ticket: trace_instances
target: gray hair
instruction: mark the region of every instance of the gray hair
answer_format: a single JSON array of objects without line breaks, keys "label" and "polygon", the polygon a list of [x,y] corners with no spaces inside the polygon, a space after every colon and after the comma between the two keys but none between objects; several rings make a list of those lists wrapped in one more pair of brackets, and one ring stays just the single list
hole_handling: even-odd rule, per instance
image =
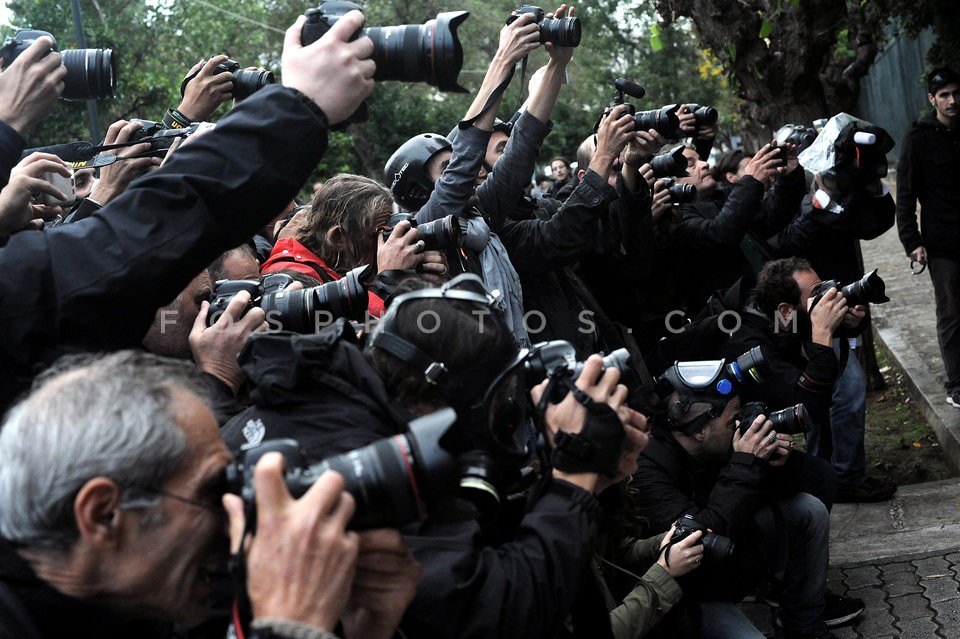
[{"label": "gray hair", "polygon": [[124,508],[149,508],[158,504],[161,496],[155,492],[182,463],[187,455],[185,434],[172,415],[171,392],[175,386],[196,394],[205,387],[193,364],[136,351],[122,351],[106,355],[69,357],[38,378],[31,393],[9,412],[0,431],[0,535],[9,540],[36,548],[67,550],[79,534],[73,510],[75,497],[86,482],[95,477],[107,477],[119,485]]}]

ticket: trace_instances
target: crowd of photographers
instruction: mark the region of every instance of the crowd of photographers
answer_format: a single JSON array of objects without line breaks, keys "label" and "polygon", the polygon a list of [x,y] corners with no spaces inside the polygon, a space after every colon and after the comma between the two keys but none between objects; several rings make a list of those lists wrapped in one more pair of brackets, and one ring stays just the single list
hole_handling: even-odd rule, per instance
[{"label": "crowd of photographers", "polygon": [[[857,241],[876,237],[893,224],[893,200],[881,182],[892,141],[882,129],[842,113],[814,126],[787,124],[755,154],[732,149],[711,166],[719,113],[693,102],[638,111],[644,88],[624,79],[570,161],[550,159],[553,181],[536,172],[582,27],[571,6],[549,14],[528,5],[509,15],[474,101],[451,131],[416,135],[386,159],[382,181],[343,173],[317,185],[311,203],[294,200],[325,150],[328,130],[361,120],[376,80],[420,81],[455,91],[462,52],[456,29],[468,14],[449,11],[422,25],[366,28],[353,3],[327,0],[286,30],[280,79],[217,55],[192,66],[181,84],[182,102],[155,121],[114,122],[99,147],[82,141],[30,149],[25,138],[62,97],[110,97],[117,72],[110,50],[58,51],[50,34],[21,31],[0,50],[0,266],[0,402],[5,413],[0,439],[0,636],[10,636],[267,637],[763,637],[736,605],[751,593],[775,603],[785,637],[823,637],[864,612],[863,602],[827,592],[829,511],[835,501],[882,501],[897,487],[866,474],[863,449],[865,380],[855,355],[871,304],[886,301],[882,279],[857,263]],[[531,76],[525,102],[504,121],[497,117],[518,63],[543,46],[549,61]],[[206,122],[221,104],[235,104],[215,125]]]}]

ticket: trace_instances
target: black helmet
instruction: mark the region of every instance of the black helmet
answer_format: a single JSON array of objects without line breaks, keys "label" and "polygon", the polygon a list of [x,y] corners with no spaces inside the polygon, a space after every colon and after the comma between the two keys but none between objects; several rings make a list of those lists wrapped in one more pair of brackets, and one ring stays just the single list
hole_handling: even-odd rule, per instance
[{"label": "black helmet", "polygon": [[413,137],[396,150],[387,162],[384,171],[384,183],[388,185],[396,202],[409,211],[416,212],[425,204],[434,188],[434,182],[426,172],[426,165],[435,154],[451,148],[450,140],[438,134],[426,133]]}]

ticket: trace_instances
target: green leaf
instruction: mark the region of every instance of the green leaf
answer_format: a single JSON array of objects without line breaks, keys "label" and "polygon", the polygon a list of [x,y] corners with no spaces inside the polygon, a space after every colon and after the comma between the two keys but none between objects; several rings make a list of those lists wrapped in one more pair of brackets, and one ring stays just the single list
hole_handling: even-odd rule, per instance
[{"label": "green leaf", "polygon": [[653,34],[650,38],[650,45],[652,50],[658,52],[663,49],[663,43],[661,37],[657,34]]},{"label": "green leaf", "polygon": [[772,31],[773,25],[771,21],[765,18],[762,22],[759,33],[759,37],[762,39],[768,38]]}]

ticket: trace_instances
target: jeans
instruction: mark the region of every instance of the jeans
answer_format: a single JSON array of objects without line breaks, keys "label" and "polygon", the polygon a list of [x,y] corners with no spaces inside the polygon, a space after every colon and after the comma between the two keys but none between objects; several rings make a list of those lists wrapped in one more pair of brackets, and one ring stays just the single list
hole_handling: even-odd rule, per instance
[{"label": "jeans", "polygon": [[[829,461],[837,472],[837,484],[840,489],[851,488],[858,484],[865,477],[865,450],[864,446],[866,391],[866,377],[851,346],[845,368],[835,384],[830,407],[829,425],[815,424],[806,435],[807,449],[809,453]],[[840,339],[834,339],[834,349],[838,357],[840,352]]]},{"label": "jeans", "polygon": [[765,635],[757,629],[741,610],[734,603],[719,601],[709,601],[700,603],[703,623],[700,638],[705,639],[765,639]]},{"label": "jeans", "polygon": [[[829,557],[829,514],[823,503],[808,493],[797,493],[761,508],[755,515],[755,522],[762,532],[761,549],[772,572],[782,574],[782,590],[779,613],[784,629],[799,634],[813,633],[819,626],[824,605]],[[704,628],[710,623],[704,618]]]},{"label": "jeans", "polygon": [[960,260],[930,256],[928,264],[935,295],[938,340],[946,372],[945,388],[949,394],[960,389]]}]

